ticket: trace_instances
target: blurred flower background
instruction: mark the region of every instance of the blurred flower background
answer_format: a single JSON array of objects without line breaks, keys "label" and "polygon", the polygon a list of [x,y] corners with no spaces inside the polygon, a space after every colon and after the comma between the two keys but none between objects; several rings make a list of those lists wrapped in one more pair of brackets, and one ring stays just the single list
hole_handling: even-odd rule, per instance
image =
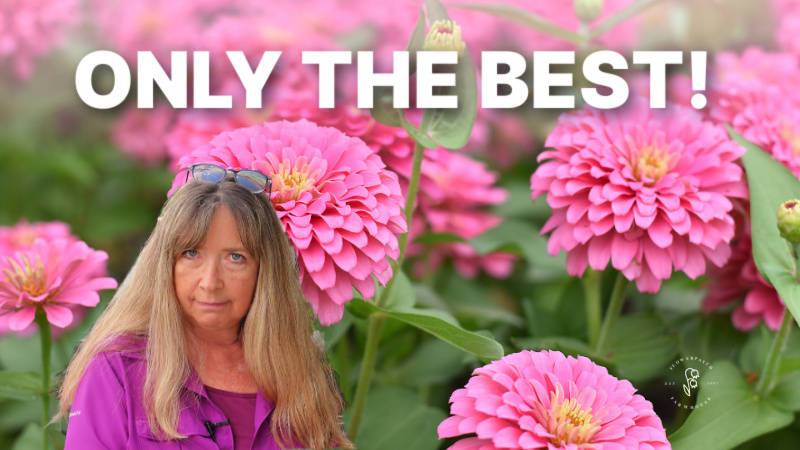
[{"label": "blurred flower background", "polygon": [[[800,175],[800,0],[508,0],[479,7],[460,0],[442,3],[459,27],[480,81],[480,51],[510,49],[530,59],[533,50],[576,50],[578,62],[595,49],[709,51],[708,107],[695,111],[689,104],[693,91],[687,65],[669,68],[667,112],[647,108],[649,80],[645,70],[621,73],[631,84],[630,103],[618,111],[533,109],[531,99],[515,110],[480,109],[464,149],[454,150],[433,144],[415,169],[416,146],[406,127],[389,126],[356,106],[357,85],[354,67],[336,69],[336,109],[318,109],[318,69],[301,63],[302,50],[373,50],[377,72],[392,70],[392,52],[406,49],[424,0],[0,0],[0,448],[41,448],[41,319],[30,325],[37,304],[53,326],[52,365],[45,378],[63,370],[80,341],[122,281],[152,229],[173,182],[184,181],[186,166],[215,161],[265,170],[273,177],[273,202],[299,255],[304,292],[317,313],[329,359],[348,405],[345,423],[359,449],[522,448],[522,432],[534,422],[504,417],[500,402],[546,427],[583,415],[587,428],[526,430],[551,448],[662,448],[666,434],[676,448],[794,448],[800,429],[800,336],[793,335],[773,377],[761,369],[773,361],[770,343],[784,328],[785,301],[758,270],[751,251],[761,230],[750,216],[750,186],[740,158],[746,148],[729,139],[726,124],[755,144],[797,176]],[[174,109],[157,88],[153,109],[137,109],[135,88],[122,105],[108,110],[91,109],[75,93],[75,70],[82,57],[95,50],[111,50],[125,57],[134,76],[138,51],[151,51],[168,72],[171,51],[210,51],[210,93],[232,95],[234,109]],[[245,93],[225,51],[242,50],[253,68],[265,50],[283,52],[262,93],[262,109],[245,109]],[[700,391],[712,400],[705,407],[683,397],[671,366],[690,356],[714,363],[713,380],[730,391]],[[508,372],[515,379],[545,379],[536,406],[493,392],[498,400],[475,400],[486,393],[477,379]],[[55,251],[83,261],[62,289],[46,276],[64,268],[46,262]],[[106,94],[114,86],[110,68],[96,69],[92,85]],[[585,84],[578,65],[558,68],[575,76],[575,86],[558,92],[576,95]],[[597,377],[572,381],[559,367],[583,368]],[[257,135],[268,143],[243,149],[235,140]],[[492,389],[520,393],[523,388],[494,379]],[[406,109],[407,120],[421,125],[423,110]],[[282,130],[308,139],[279,143]],[[532,25],[537,17],[558,27],[547,30]],[[57,447],[59,424],[47,428]],[[313,141],[323,126],[326,143]]]}]

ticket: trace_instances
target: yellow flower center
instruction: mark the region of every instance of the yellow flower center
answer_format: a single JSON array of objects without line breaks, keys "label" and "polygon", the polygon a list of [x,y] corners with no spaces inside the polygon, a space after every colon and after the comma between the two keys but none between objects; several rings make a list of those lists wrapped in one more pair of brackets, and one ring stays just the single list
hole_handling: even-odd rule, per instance
[{"label": "yellow flower center", "polygon": [[596,417],[591,414],[591,407],[584,409],[575,398],[565,399],[561,385],[556,385],[556,391],[551,393],[551,402],[549,411],[545,411],[546,429],[555,436],[549,439],[554,446],[561,446],[572,444],[579,446],[579,450],[588,450],[596,448],[590,441],[601,428],[600,423],[600,417]]},{"label": "yellow flower center", "polygon": [[292,199],[297,201],[302,193],[314,191],[316,186],[316,178],[319,174],[319,170],[311,171],[310,165],[305,157],[299,157],[293,164],[286,160],[278,165],[276,173],[272,175],[273,185],[273,190],[281,193],[283,202]]},{"label": "yellow flower center", "polygon": [[26,292],[32,297],[40,297],[48,292],[47,277],[43,266],[39,257],[37,256],[35,264],[32,264],[28,256],[24,254],[22,256],[23,262],[22,266],[12,259],[6,258],[11,268],[2,271],[6,276],[8,281],[20,292]]},{"label": "yellow flower center", "polygon": [[636,154],[631,158],[631,169],[635,178],[640,181],[645,181],[648,186],[652,186],[664,176],[672,167],[676,157],[670,154],[666,147],[657,147],[651,144],[644,147]]}]

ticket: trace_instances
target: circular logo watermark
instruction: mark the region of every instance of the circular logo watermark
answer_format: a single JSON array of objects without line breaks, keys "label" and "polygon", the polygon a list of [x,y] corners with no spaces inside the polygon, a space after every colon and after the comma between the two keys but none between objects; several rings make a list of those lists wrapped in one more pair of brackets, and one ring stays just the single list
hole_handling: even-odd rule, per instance
[{"label": "circular logo watermark", "polygon": [[[667,379],[664,383],[667,386],[676,387],[675,391],[670,398],[673,403],[680,408],[689,409],[696,409],[706,405],[712,400],[705,390],[702,398],[698,396],[701,386],[709,386],[719,384],[715,381],[708,381],[708,374],[713,370],[713,366],[709,363],[701,358],[693,356],[688,356],[679,358],[672,362],[669,368]],[[692,399],[697,397],[693,405]]]}]

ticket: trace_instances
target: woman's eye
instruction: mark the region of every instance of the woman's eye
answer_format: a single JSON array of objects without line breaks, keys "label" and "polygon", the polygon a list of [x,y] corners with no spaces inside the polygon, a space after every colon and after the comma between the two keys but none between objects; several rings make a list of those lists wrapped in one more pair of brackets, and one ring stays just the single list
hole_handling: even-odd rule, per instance
[{"label": "woman's eye", "polygon": [[240,254],[234,253],[232,253],[231,256],[232,261],[237,262],[242,261],[244,260],[244,256]]},{"label": "woman's eye", "polygon": [[184,254],[191,258],[193,258],[197,256],[198,252],[195,250],[188,250],[184,252]]}]

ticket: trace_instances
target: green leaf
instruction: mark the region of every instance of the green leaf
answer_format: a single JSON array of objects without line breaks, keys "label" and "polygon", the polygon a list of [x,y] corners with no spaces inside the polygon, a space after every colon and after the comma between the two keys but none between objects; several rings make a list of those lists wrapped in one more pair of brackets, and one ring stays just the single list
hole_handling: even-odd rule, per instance
[{"label": "green leaf", "polygon": [[664,321],[657,316],[646,314],[635,314],[620,317],[611,333],[606,349],[606,354],[600,356],[611,362],[615,369],[616,374],[620,377],[634,381],[638,381],[650,379],[664,369],[678,352],[679,342],[677,336],[667,336]]},{"label": "green leaf", "polygon": [[370,110],[372,117],[378,122],[384,125],[392,127],[401,127],[406,121],[402,109],[395,109],[393,105],[392,86],[375,86],[373,90],[373,106]]},{"label": "green leaf", "polygon": [[35,400],[40,397],[41,389],[41,374],[30,372],[22,372],[2,371],[0,374],[0,399],[7,400],[7,399],[22,400]]},{"label": "green leaf", "polygon": [[[477,79],[474,65],[468,50],[465,49],[459,59],[455,69],[455,86],[439,87],[436,95],[452,95],[457,97],[459,107],[435,109],[428,111],[432,116],[430,120],[429,134],[433,140],[443,147],[450,149],[461,149],[468,141],[473,128],[477,112]],[[426,0],[427,15],[430,23],[440,20],[451,20],[446,10],[439,0]]]},{"label": "green leaf", "polygon": [[522,302],[523,311],[529,333],[533,336],[568,336],[578,338],[586,338],[586,327],[585,304],[583,297],[583,289],[578,279],[565,276],[540,285],[535,296]]},{"label": "green leaf", "polygon": [[778,209],[784,201],[800,198],[800,180],[784,166],[758,147],[744,138],[729,127],[729,135],[748,150],[742,158],[747,175],[750,192],[751,222],[753,249],[753,254],[757,268],[763,277],[775,287],[796,320],[800,320],[800,288],[794,278],[795,265],[786,241],[780,237],[776,222]]},{"label": "green leaf", "polygon": [[599,355],[583,340],[567,336],[552,336],[537,338],[521,338],[514,341],[520,348],[538,350],[549,349],[558,350],[566,354],[575,356],[580,355],[585,356],[606,367],[620,377],[633,381],[640,381],[650,379],[664,369],[678,352],[678,337],[665,335],[665,324],[659,317],[647,314],[635,314],[620,317],[609,338],[605,354]]},{"label": "green leaf", "polygon": [[426,31],[426,20],[424,11],[421,7],[417,22],[414,28],[407,44],[406,49],[409,53],[409,73],[410,75],[416,72],[416,66],[417,52],[422,51],[424,43]]},{"label": "green leaf", "polygon": [[778,409],[769,402],[757,399],[753,391],[737,368],[730,361],[718,361],[713,364],[714,369],[708,373],[701,384],[697,399],[709,399],[705,405],[694,409],[683,426],[669,438],[674,450],[720,450],[729,449],[756,437],[787,426],[793,421],[793,414]]},{"label": "green leaf", "polygon": [[42,447],[42,429],[39,425],[31,423],[27,425],[15,442],[11,450],[40,450]]},{"label": "green leaf", "polygon": [[[416,304],[416,299],[413,285],[407,275],[402,270],[398,270],[394,277],[394,285],[391,294],[386,303],[386,308],[389,310],[399,310],[411,308]],[[382,290],[380,292],[382,295]]]},{"label": "green leaf", "polygon": [[[439,446],[436,430],[440,422],[444,420],[447,416],[443,411],[424,405],[416,393],[407,389],[399,387],[382,387],[372,389],[366,402],[359,434],[354,440],[357,448],[367,450],[436,450]],[[349,422],[349,417],[352,410],[348,410],[345,416],[345,423]]]},{"label": "green leaf", "polygon": [[565,257],[563,253],[555,257],[550,256],[547,252],[547,239],[541,235],[538,228],[525,221],[517,219],[506,220],[498,226],[487,231],[469,241],[470,245],[480,254],[486,254],[499,251],[505,251],[524,257],[530,266],[544,271],[558,278],[565,274]]},{"label": "green leaf", "polygon": [[442,311],[427,309],[410,308],[398,310],[387,310],[362,300],[355,299],[348,303],[348,307],[353,311],[357,311],[362,314],[381,313],[411,325],[437,337],[442,340],[469,353],[473,354],[486,361],[500,359],[504,354],[502,346],[494,340],[463,329],[453,317]]},{"label": "green leaf", "polygon": [[412,387],[445,383],[462,372],[467,361],[465,354],[452,346],[438,339],[429,339],[423,343],[418,348],[402,365],[391,372],[389,378],[394,382],[391,384],[400,384]]},{"label": "green leaf", "polygon": [[[709,315],[692,317],[680,330],[680,351],[682,355],[699,357],[706,361],[711,361],[721,359],[734,359],[744,344],[747,336],[732,326],[730,315],[713,314]],[[691,297],[691,294],[687,293],[686,297]]]},{"label": "green leaf", "polygon": [[775,406],[786,411],[800,411],[800,372],[795,371],[784,376],[779,379],[774,389],[770,394],[770,399]]},{"label": "green leaf", "polygon": [[403,114],[401,120],[401,125],[408,134],[418,143],[427,149],[436,149],[438,146],[437,142],[425,135],[415,126],[408,121]]},{"label": "green leaf", "polygon": [[440,95],[452,95],[457,97],[458,108],[443,108],[431,110],[432,117],[429,133],[432,139],[442,146],[449,149],[460,149],[469,141],[477,114],[477,79],[473,62],[467,48],[465,49],[459,60],[455,70],[455,85],[440,87]]}]

